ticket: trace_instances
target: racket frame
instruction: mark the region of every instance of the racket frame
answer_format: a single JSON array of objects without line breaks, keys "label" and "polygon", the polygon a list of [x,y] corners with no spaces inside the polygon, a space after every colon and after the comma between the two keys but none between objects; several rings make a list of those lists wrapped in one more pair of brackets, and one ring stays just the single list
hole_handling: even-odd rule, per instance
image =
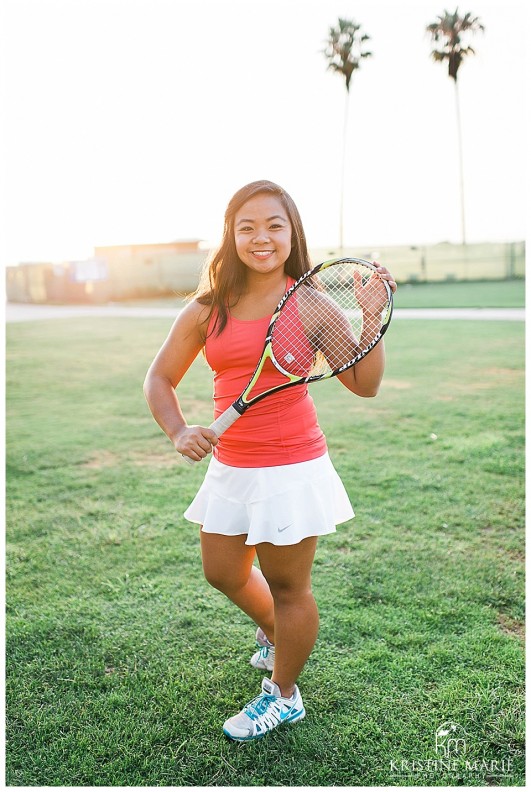
[{"label": "racket frame", "polygon": [[[241,415],[251,406],[267,396],[294,385],[307,383],[330,378],[342,373],[352,367],[367,355],[381,339],[385,333],[391,320],[393,308],[393,301],[392,292],[386,280],[380,279],[386,289],[388,300],[388,308],[381,329],[368,346],[351,360],[338,368],[325,373],[306,377],[291,374],[282,367],[275,357],[272,346],[273,333],[275,324],[279,317],[285,304],[299,287],[309,279],[315,276],[321,271],[336,265],[350,263],[356,263],[364,265],[378,275],[376,267],[371,263],[363,259],[346,257],[341,259],[333,259],[322,262],[303,274],[285,293],[274,311],[267,330],[263,351],[252,376],[244,391],[231,406]],[[284,382],[257,395],[250,399],[245,398],[250,393],[258,380],[263,367],[269,358],[275,367],[288,378],[288,382]]]}]

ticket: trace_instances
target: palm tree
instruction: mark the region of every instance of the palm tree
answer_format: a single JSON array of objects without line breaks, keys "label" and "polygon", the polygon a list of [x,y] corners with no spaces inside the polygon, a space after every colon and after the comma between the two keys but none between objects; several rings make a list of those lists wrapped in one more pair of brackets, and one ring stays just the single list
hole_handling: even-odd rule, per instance
[{"label": "palm tree", "polygon": [[464,58],[475,53],[474,49],[470,46],[465,46],[462,40],[464,34],[474,34],[485,29],[478,19],[469,12],[460,17],[458,7],[455,12],[451,13],[445,10],[443,14],[437,17],[437,21],[427,26],[427,31],[435,43],[440,45],[439,49],[432,50],[431,54],[433,59],[438,62],[448,61],[448,74],[454,80],[458,139],[460,187],[462,244],[466,243],[464,191],[463,160],[460,108],[457,77],[459,68]]},{"label": "palm tree", "polygon": [[360,62],[363,58],[370,57],[372,53],[363,49],[365,42],[371,38],[367,35],[361,33],[361,27],[353,20],[339,18],[337,26],[330,27],[326,47],[323,51],[328,61],[328,69],[337,72],[345,78],[346,94],[344,113],[343,144],[340,197],[340,227],[339,231],[340,243],[340,249],[343,250],[344,181],[345,173],[348,112],[351,79],[354,71],[360,68]]}]

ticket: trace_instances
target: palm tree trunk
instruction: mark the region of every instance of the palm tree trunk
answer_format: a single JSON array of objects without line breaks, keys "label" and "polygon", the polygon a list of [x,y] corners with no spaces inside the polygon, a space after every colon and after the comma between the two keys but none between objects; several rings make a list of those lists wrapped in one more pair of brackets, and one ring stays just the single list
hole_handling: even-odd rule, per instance
[{"label": "palm tree trunk", "polygon": [[348,118],[349,98],[349,91],[347,90],[346,95],[344,113],[343,142],[342,162],[341,171],[340,198],[340,212],[339,235],[340,256],[343,254],[344,244],[343,225],[344,227],[344,191],[345,179],[346,161],[347,139]]},{"label": "palm tree trunk", "polygon": [[461,127],[460,107],[457,78],[455,81],[455,91],[456,113],[457,121],[458,143],[459,170],[460,190],[461,218],[461,228],[462,244],[466,245],[465,211],[464,184],[463,161],[463,149]]}]

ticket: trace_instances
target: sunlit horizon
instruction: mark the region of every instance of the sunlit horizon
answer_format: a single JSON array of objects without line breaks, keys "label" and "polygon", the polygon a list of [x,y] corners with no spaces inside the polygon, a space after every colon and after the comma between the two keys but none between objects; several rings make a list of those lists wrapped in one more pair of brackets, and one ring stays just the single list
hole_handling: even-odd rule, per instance
[{"label": "sunlit horizon", "polygon": [[[453,84],[444,65],[432,62],[425,26],[444,10],[445,2],[434,0],[398,5],[380,0],[353,3],[286,0],[267,4],[238,0],[228,2],[143,0],[129,6],[117,1],[6,0],[3,20],[2,71],[4,161],[2,180],[4,228],[0,248],[1,267],[27,262],[56,262],[89,259],[99,246],[165,243],[185,239],[200,239],[204,248],[216,247],[221,236],[224,209],[233,192],[246,183],[262,177],[278,182],[292,195],[300,210],[310,249],[338,247],[340,169],[345,91],[341,77],[328,71],[321,51],[329,28],[339,16],[354,17],[370,37],[372,56],[352,79],[345,203],[345,247],[359,249],[460,242],[456,123]],[[471,243],[520,241],[525,238],[525,26],[515,24],[524,2],[472,0],[459,8],[479,16],[487,30],[470,41],[477,53],[464,61],[459,74],[464,147],[467,241]]]}]

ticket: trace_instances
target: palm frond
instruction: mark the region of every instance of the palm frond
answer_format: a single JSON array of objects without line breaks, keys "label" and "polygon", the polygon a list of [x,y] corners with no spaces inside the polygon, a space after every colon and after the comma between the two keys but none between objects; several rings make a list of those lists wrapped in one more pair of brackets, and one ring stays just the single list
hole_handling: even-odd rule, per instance
[{"label": "palm frond", "polygon": [[360,34],[361,26],[353,20],[340,17],[336,26],[330,26],[325,49],[321,51],[329,61],[328,68],[343,75],[348,93],[350,86],[350,82],[354,71],[360,68],[360,62],[363,58],[372,57],[372,52],[364,49],[364,44],[371,38],[366,34]]},{"label": "palm frond", "polygon": [[471,12],[467,12],[461,17],[457,8],[454,12],[445,11],[437,17],[437,21],[427,25],[426,29],[435,44],[442,45],[442,48],[432,50],[431,55],[434,61],[441,61],[448,60],[448,72],[450,77],[456,81],[459,68],[464,58],[468,55],[475,54],[475,50],[470,46],[464,43],[462,39],[463,34],[467,35],[482,32],[486,29],[477,16],[472,16]]}]

